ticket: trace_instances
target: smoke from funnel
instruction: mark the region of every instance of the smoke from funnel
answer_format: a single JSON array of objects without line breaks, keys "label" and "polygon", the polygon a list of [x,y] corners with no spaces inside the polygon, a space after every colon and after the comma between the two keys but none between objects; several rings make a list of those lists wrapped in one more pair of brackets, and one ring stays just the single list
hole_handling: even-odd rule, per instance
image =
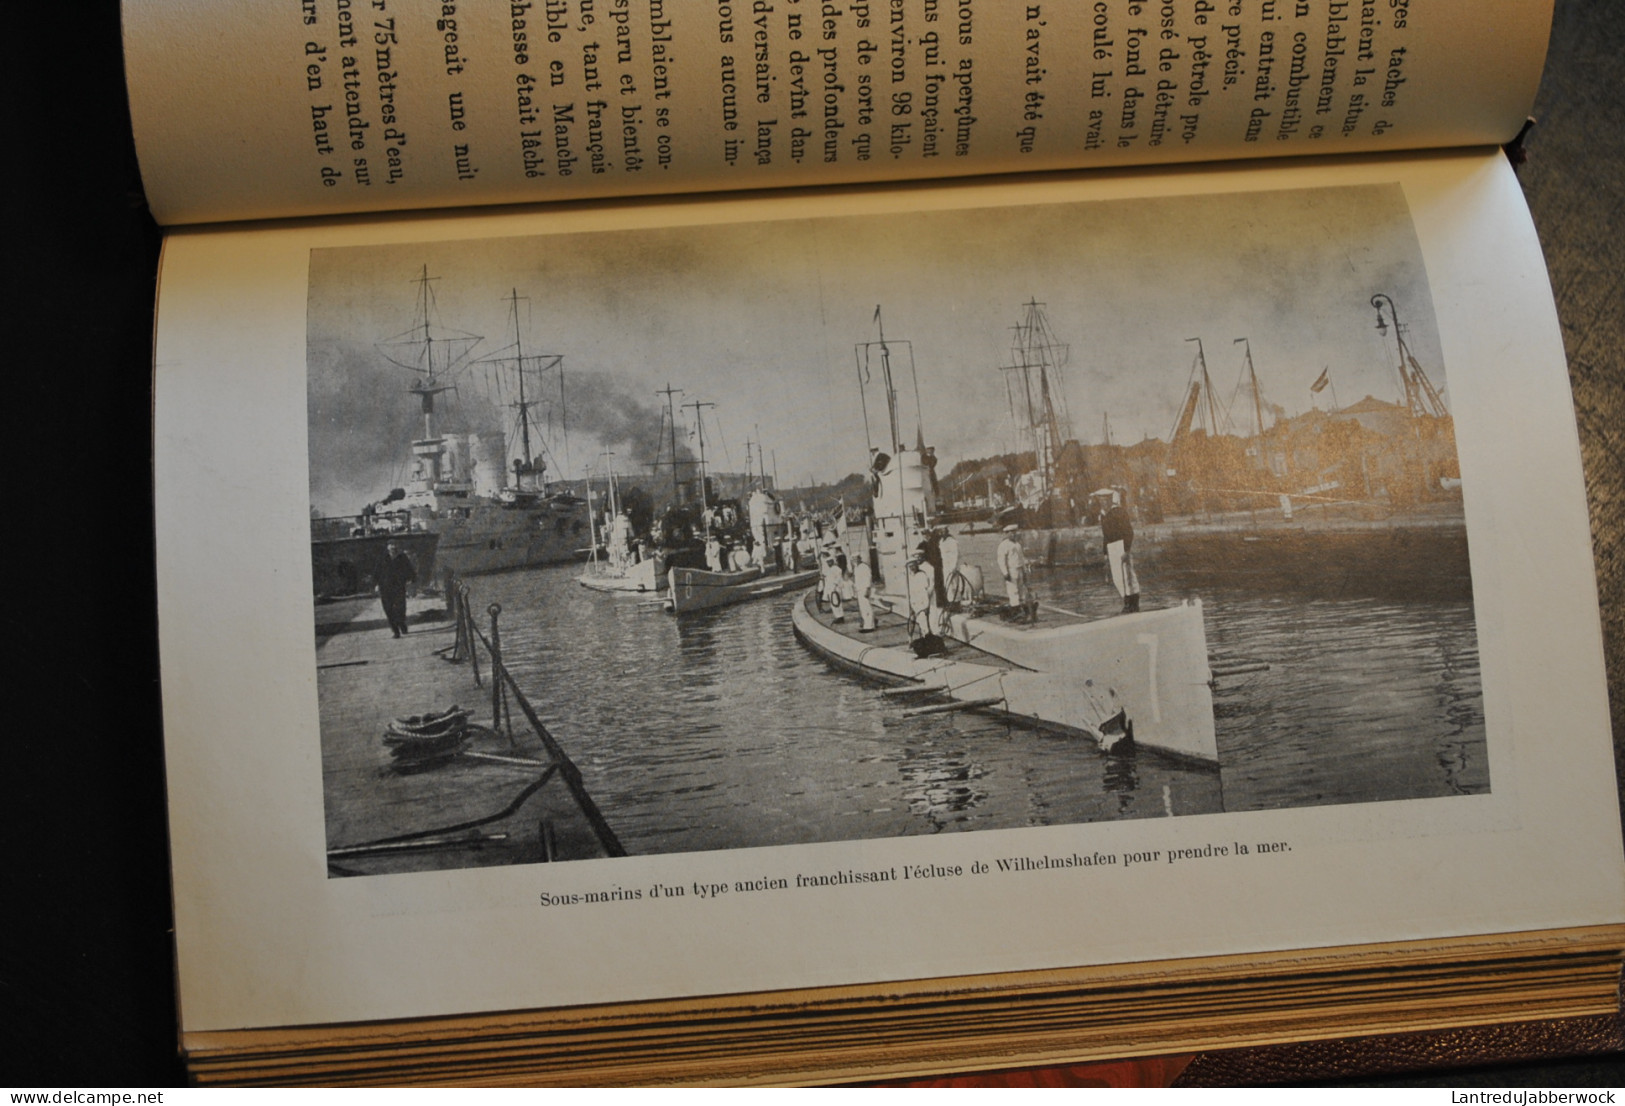
[{"label": "smoke from funnel", "polygon": [[[572,436],[579,432],[595,439],[603,449],[616,453],[617,467],[625,471],[635,468],[646,468],[658,459],[669,460],[670,431],[665,421],[663,406],[634,393],[626,381],[610,373],[582,373],[569,378],[565,385],[569,401],[569,425]],[[692,461],[695,457],[686,442],[686,432],[680,428],[677,433],[677,461]]]},{"label": "smoke from funnel", "polygon": [[[308,408],[311,501],[325,514],[352,514],[408,479],[412,463],[411,443],[425,435],[421,401],[409,389],[417,382],[413,374],[387,362],[369,347],[336,344],[309,349]],[[661,403],[639,395],[625,378],[603,371],[572,372],[565,363],[562,397],[556,368],[544,376],[533,392],[528,382],[525,400],[531,411],[532,455],[547,460],[550,479],[578,479],[602,449],[616,453],[615,466],[622,472],[645,470],[657,459],[669,461],[670,436]],[[511,376],[482,366],[458,374],[453,388],[434,397],[435,434],[488,440],[495,435],[505,435],[507,463],[521,455],[517,407],[519,391]],[[693,460],[684,429],[678,428],[677,460]],[[496,475],[494,459],[481,458],[482,475]],[[571,441],[570,471],[565,471],[565,432]]]}]

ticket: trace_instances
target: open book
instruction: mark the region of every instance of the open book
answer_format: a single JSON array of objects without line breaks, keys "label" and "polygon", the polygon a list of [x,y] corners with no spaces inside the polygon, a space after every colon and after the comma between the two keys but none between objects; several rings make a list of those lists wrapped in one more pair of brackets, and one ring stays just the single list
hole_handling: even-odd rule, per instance
[{"label": "open book", "polygon": [[155,347],[157,538],[182,1042],[199,1079],[227,1081],[831,1081],[1613,1011],[1625,932],[1625,890],[1586,509],[1562,349],[1538,243],[1503,155],[1534,95],[1549,13],[1526,3],[1102,2],[1097,4],[517,2],[500,10],[386,0],[203,5],[131,0],[124,9],[132,112],[151,207],[167,224]]}]

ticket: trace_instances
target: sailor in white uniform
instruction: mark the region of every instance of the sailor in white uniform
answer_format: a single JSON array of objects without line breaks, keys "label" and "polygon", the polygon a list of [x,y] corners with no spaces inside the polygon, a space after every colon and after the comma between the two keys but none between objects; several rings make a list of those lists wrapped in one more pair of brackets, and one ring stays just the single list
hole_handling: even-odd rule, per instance
[{"label": "sailor in white uniform", "polygon": [[865,552],[860,549],[854,553],[853,582],[856,603],[860,617],[860,632],[864,633],[873,632],[876,627],[875,613],[872,601],[873,589],[873,575]]},{"label": "sailor in white uniform", "polygon": [[1013,523],[1004,527],[1005,536],[997,550],[997,562],[1001,575],[1005,581],[1009,607],[1019,620],[1031,622],[1037,620],[1037,603],[1033,596],[1028,577],[1028,565],[1018,536],[1020,528]]},{"label": "sailor in white uniform", "polygon": [[916,552],[911,554],[907,563],[907,585],[909,601],[909,636],[911,640],[926,636],[935,632],[937,619],[933,574],[922,553]]}]

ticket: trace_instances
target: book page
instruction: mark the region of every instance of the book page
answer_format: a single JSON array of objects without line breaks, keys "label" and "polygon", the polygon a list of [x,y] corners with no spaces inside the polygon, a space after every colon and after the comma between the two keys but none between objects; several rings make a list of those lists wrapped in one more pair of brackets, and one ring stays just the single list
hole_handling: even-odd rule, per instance
[{"label": "book page", "polygon": [[[155,464],[161,639],[181,1004],[184,1030],[340,1022],[1522,931],[1617,922],[1625,899],[1589,526],[1563,352],[1539,248],[1516,182],[1499,152],[1317,166],[1165,171],[1141,176],[407,219],[172,234],[165,248],[158,319]],[[653,559],[636,504],[687,505],[720,533],[753,489],[772,491],[795,526],[790,548],[734,572],[751,583],[816,562],[821,580],[692,614],[590,585]],[[917,529],[982,582],[939,608],[886,553],[888,475],[906,459],[938,498]],[[871,555],[884,585],[823,589],[838,549]],[[571,836],[559,752],[608,828]],[[489,651],[471,665],[459,641],[497,640],[513,685],[493,700]],[[466,587],[473,625],[453,622],[433,557]],[[417,571],[392,610],[384,546]],[[1127,509],[1134,567],[1112,548],[1116,509]],[[377,555],[338,584],[336,548]],[[470,719],[448,745],[431,745],[455,705]]]},{"label": "book page", "polygon": [[1508,0],[1226,0],[995,4],[982,0],[721,0],[704,3],[544,0],[482,5],[404,0],[307,0],[283,6],[248,0],[125,0],[126,81],[149,206],[162,224],[646,194],[1508,142],[1532,104],[1544,54],[1551,4]]}]

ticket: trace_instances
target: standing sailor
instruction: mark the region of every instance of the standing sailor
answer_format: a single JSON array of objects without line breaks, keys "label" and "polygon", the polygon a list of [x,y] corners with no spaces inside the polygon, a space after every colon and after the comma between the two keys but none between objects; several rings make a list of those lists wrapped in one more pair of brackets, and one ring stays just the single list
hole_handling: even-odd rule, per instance
[{"label": "standing sailor", "polygon": [[937,543],[944,589],[948,601],[963,600],[965,587],[959,570],[960,554],[958,541],[945,526],[938,530],[939,537]]},{"label": "standing sailor", "polygon": [[909,637],[911,641],[935,635],[936,629],[936,611],[933,578],[923,553],[916,551],[908,559],[906,572],[909,607]]},{"label": "standing sailor", "polygon": [[834,548],[834,557],[838,572],[838,582],[837,589],[839,597],[843,603],[853,603],[856,596],[849,559],[845,548],[837,544]]},{"label": "standing sailor", "polygon": [[622,510],[615,518],[612,524],[608,542],[611,563],[621,572],[625,571],[631,558],[632,524],[628,510]]},{"label": "standing sailor", "polygon": [[872,601],[873,587],[873,575],[864,551],[860,548],[854,554],[853,580],[856,602],[860,616],[860,633],[873,632],[876,627],[875,614]]},{"label": "standing sailor", "polygon": [[926,577],[930,586],[928,613],[928,627],[932,633],[942,634],[946,632],[946,596],[934,537],[929,537],[919,543],[916,549],[918,555],[922,558],[921,571]]},{"label": "standing sailor", "polygon": [[833,613],[833,622],[838,623],[844,622],[843,592],[844,576],[835,546],[829,546],[824,550],[820,589],[823,600]]},{"label": "standing sailor", "polygon": [[934,529],[927,532],[924,538],[919,544],[918,549],[924,556],[932,576],[935,605],[939,608],[945,608],[948,600],[945,584],[946,580],[938,540],[942,530]]},{"label": "standing sailor", "polygon": [[386,619],[394,637],[398,638],[408,632],[406,602],[408,586],[416,582],[415,568],[409,556],[400,549],[396,542],[390,540],[386,545],[386,555],[377,577],[377,589]]},{"label": "standing sailor", "polygon": [[1131,554],[1134,533],[1131,519],[1122,502],[1121,491],[1112,489],[1110,504],[1101,516],[1103,551],[1107,559],[1113,584],[1123,599],[1122,613],[1133,613],[1139,611],[1140,589]]},{"label": "standing sailor", "polygon": [[997,549],[997,565],[1006,584],[1007,599],[1012,617],[1020,621],[1033,622],[1037,620],[1037,603],[1033,596],[1028,577],[1028,566],[1019,537],[1019,528],[1015,523],[1004,526],[1004,537]]}]

